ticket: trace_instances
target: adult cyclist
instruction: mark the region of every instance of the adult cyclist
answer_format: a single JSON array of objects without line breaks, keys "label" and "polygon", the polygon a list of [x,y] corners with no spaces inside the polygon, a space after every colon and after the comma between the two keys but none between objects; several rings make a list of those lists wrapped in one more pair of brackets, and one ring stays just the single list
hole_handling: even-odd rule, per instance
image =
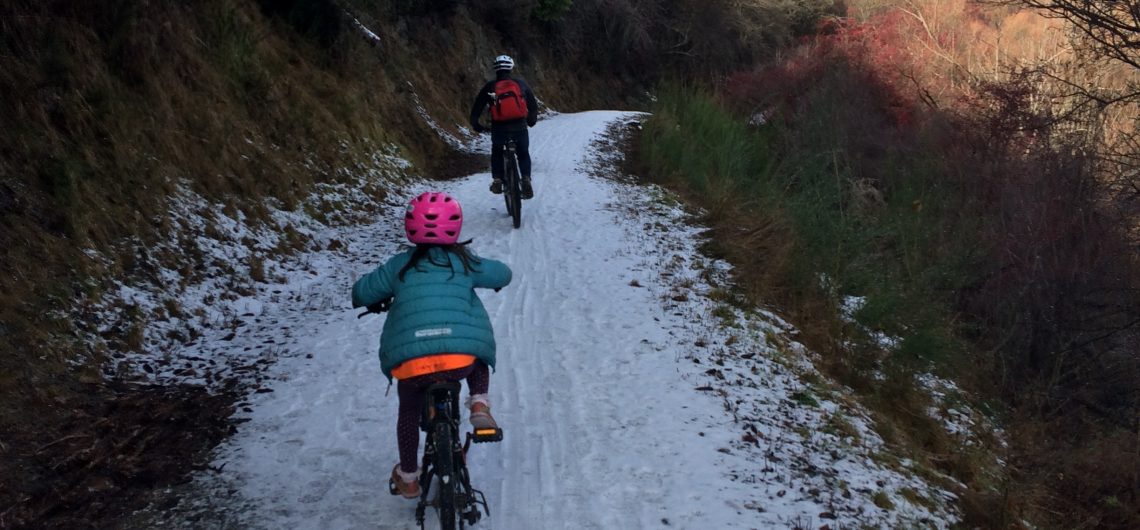
[{"label": "adult cyclist", "polygon": [[515,62],[509,55],[500,55],[492,62],[496,79],[488,82],[482,87],[476,97],[471,111],[470,122],[473,129],[480,133],[487,130],[478,122],[484,110],[490,107],[491,115],[492,159],[492,183],[490,189],[492,193],[499,194],[503,193],[503,181],[504,167],[502,154],[505,144],[512,138],[516,143],[518,163],[522,179],[521,186],[521,197],[528,200],[534,196],[531,180],[531,159],[529,153],[528,127],[533,127],[537,121],[537,101],[530,87],[522,79],[510,77]]}]

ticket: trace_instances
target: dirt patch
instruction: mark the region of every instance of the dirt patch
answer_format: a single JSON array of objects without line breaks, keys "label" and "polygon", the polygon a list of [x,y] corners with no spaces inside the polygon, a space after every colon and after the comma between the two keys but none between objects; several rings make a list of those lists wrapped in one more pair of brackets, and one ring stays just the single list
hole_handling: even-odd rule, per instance
[{"label": "dirt patch", "polygon": [[642,118],[628,118],[621,120],[616,120],[608,125],[604,133],[592,142],[591,150],[596,153],[596,158],[588,169],[589,174],[594,177],[603,178],[629,184],[644,181],[637,176],[637,168],[630,163],[631,157],[626,154],[635,152],[636,144],[639,140],[642,127],[641,122]]},{"label": "dirt patch", "polygon": [[190,471],[206,469],[209,451],[236,429],[232,417],[238,391],[232,388],[211,392],[202,387],[190,385],[165,386],[112,382],[89,385],[84,402],[70,405],[69,420],[61,425],[40,429],[28,428],[20,438],[0,440],[2,482],[0,486],[0,529],[72,529],[116,527],[119,520],[146,504],[152,491],[189,480]]}]

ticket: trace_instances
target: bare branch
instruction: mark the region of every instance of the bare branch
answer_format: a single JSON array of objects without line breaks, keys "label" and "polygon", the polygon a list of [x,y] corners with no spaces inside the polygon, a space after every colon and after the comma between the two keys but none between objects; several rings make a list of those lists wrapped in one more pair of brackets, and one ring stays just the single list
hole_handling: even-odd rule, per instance
[{"label": "bare branch", "polygon": [[1140,70],[1140,2],[1134,0],[1122,1],[1100,0],[1016,0],[1020,4],[1041,10],[1045,16],[1066,20],[1090,41],[1094,50]]}]

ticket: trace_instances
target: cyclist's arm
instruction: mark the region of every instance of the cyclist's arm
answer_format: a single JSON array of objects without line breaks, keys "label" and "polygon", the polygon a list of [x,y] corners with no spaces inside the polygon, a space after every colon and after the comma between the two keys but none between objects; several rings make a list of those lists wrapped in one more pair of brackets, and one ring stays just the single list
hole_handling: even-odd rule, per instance
[{"label": "cyclist's arm", "polygon": [[474,273],[474,287],[481,288],[499,289],[509,284],[512,278],[512,271],[507,265],[499,261],[485,258],[481,258],[481,262],[478,268],[478,271]]},{"label": "cyclist's arm", "polygon": [[394,295],[391,268],[392,260],[384,265],[365,275],[355,282],[352,289],[352,307],[355,308],[373,305],[388,299]]},{"label": "cyclist's arm", "polygon": [[491,102],[488,94],[489,90],[488,85],[484,85],[484,86],[477,95],[472,106],[470,114],[470,124],[473,129],[477,130],[480,128],[479,119],[486,108]]},{"label": "cyclist's arm", "polygon": [[538,104],[535,96],[529,85],[524,82],[523,85],[523,89],[528,111],[527,120],[527,124],[532,127],[537,123],[538,109]]}]

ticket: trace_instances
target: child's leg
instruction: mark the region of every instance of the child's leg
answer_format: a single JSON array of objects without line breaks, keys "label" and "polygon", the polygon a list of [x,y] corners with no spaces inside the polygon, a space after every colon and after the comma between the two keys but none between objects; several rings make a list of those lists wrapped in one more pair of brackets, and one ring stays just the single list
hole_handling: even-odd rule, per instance
[{"label": "child's leg", "polygon": [[490,413],[490,405],[487,392],[489,387],[489,367],[481,361],[476,361],[471,372],[466,379],[470,393],[468,400],[468,406],[471,412],[469,417],[469,421],[475,429],[488,429],[497,428],[497,424]]},{"label": "child's leg", "polygon": [[417,384],[416,377],[408,380],[399,381],[397,385],[399,400],[399,410],[397,426],[397,437],[400,461],[400,470],[406,473],[414,473],[418,470],[419,422],[424,402],[424,385]]},{"label": "child's leg", "polygon": [[489,377],[490,371],[488,366],[483,361],[476,361],[472,367],[471,373],[467,375],[466,380],[469,390],[471,404],[481,402],[488,405],[487,393],[489,388]]},{"label": "child's leg", "polygon": [[[425,391],[432,383],[444,381],[458,381],[468,376],[469,386],[471,366],[448,371],[433,373],[398,381],[397,388],[399,399],[399,409],[397,425],[397,437],[400,461],[399,469],[406,473],[415,473],[418,469],[418,450],[420,438],[420,420],[426,397]],[[488,367],[481,362],[474,363],[482,368],[484,373],[482,386],[485,397],[489,372]]]}]

